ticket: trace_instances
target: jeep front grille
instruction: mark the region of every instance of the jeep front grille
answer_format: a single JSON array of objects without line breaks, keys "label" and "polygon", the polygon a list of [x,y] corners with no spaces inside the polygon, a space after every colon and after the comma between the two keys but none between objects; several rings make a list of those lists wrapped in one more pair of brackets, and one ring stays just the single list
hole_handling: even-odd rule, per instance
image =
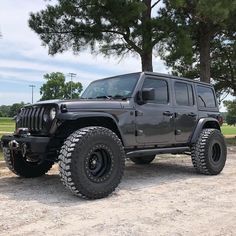
[{"label": "jeep front grille", "polygon": [[43,121],[44,114],[46,111],[45,107],[41,106],[37,107],[29,107],[23,108],[17,117],[17,128],[27,128],[32,132],[36,131],[35,132],[41,131],[45,128],[44,119]]}]

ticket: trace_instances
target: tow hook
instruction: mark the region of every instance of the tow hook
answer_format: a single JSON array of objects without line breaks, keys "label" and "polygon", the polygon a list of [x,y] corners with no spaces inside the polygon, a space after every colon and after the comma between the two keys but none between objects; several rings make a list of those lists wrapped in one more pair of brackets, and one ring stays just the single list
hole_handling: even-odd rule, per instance
[{"label": "tow hook", "polygon": [[19,143],[15,140],[11,140],[13,141],[10,141],[8,145],[11,151],[16,150],[19,148]]},{"label": "tow hook", "polygon": [[10,141],[8,145],[11,151],[21,151],[22,156],[25,157],[27,153],[27,145],[28,144],[24,143],[21,145],[15,140],[11,140],[13,141]]},{"label": "tow hook", "polygon": [[21,148],[22,156],[25,157],[26,157],[27,151],[27,145],[28,144],[24,143]]}]

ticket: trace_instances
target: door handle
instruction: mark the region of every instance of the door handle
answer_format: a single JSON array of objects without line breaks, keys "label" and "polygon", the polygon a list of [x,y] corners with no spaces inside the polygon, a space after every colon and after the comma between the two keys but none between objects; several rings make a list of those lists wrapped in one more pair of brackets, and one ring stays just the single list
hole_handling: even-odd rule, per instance
[{"label": "door handle", "polygon": [[198,115],[192,112],[187,114],[189,115],[188,116],[192,117],[196,117]]},{"label": "door handle", "polygon": [[173,112],[172,114],[170,111],[167,111],[163,112],[163,115],[166,116],[173,116]]}]

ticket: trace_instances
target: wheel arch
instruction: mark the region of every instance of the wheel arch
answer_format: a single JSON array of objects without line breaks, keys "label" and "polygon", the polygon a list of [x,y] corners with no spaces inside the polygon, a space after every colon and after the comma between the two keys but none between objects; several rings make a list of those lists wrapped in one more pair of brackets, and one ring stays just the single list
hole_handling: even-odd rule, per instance
[{"label": "wheel arch", "polygon": [[[113,117],[111,115],[102,113],[103,114],[98,113],[96,114],[81,114],[77,116],[73,114],[73,116],[63,117],[62,123],[58,129],[57,129],[56,133],[60,135],[61,134],[65,134],[65,136],[69,136],[70,134],[76,130],[86,127],[91,126],[99,126],[110,129],[112,131],[119,137],[123,145],[124,145],[123,140],[122,133],[118,125],[118,121]],[[66,129],[66,134],[65,132]]]},{"label": "wheel arch", "polygon": [[211,128],[216,129],[218,129],[220,132],[221,130],[218,120],[214,118],[201,118],[198,122],[192,136],[191,137],[189,143],[191,144],[196,143],[200,134],[203,129]]}]

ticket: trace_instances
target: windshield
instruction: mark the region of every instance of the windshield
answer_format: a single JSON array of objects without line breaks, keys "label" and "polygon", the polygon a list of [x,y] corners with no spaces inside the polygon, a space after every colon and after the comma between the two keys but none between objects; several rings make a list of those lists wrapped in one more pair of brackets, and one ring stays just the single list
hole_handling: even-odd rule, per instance
[{"label": "windshield", "polygon": [[95,81],[90,84],[84,92],[81,97],[83,99],[97,99],[101,98],[110,99],[125,99],[131,97],[134,90],[136,84],[141,74],[137,73],[136,74],[132,74],[124,75],[119,76],[105,79]]}]

